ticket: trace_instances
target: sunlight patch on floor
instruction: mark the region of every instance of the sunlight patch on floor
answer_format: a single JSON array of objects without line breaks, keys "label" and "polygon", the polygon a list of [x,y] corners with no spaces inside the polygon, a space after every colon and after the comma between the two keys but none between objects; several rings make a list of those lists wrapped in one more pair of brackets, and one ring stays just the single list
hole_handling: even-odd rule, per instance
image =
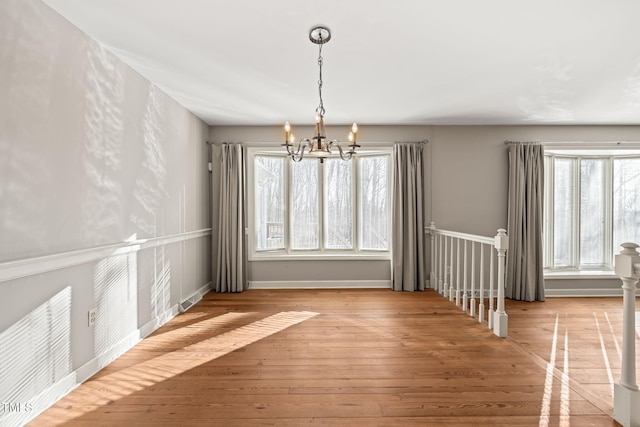
[{"label": "sunlight patch on floor", "polygon": [[564,362],[562,378],[561,393],[560,420],[559,426],[566,427],[570,426],[570,407],[569,366],[569,341],[568,330],[565,330],[564,357]]},{"label": "sunlight patch on floor", "polygon": [[[196,338],[199,336],[220,334],[220,330],[228,329],[235,322],[243,321],[241,320],[255,315],[257,313],[246,312],[238,313],[230,312],[215,317],[202,320],[191,324],[183,325],[176,329],[155,333],[145,338],[144,345],[163,346],[171,346],[177,340],[184,340],[190,338]],[[184,313],[175,318],[178,319],[191,313]],[[194,315],[191,320],[198,319]]]},{"label": "sunlight patch on floor", "polygon": [[[605,317],[608,325],[610,334],[612,338],[619,360],[623,359],[622,358],[622,355],[620,345],[618,339],[618,337],[614,331],[613,328],[611,321],[607,312],[604,312]],[[638,331],[638,320],[636,320],[636,331]]]},{"label": "sunlight patch on floor", "polygon": [[601,349],[606,370],[611,389],[611,395],[613,395],[614,381],[613,375],[609,359],[600,326],[596,313],[594,312],[593,314],[598,335]]},{"label": "sunlight patch on floor", "polygon": [[[163,355],[87,382],[46,412],[41,415],[41,419],[49,425],[59,425],[92,411],[96,406],[105,405],[173,377],[279,332],[316,316],[319,313],[302,311],[304,312],[281,312],[249,324]],[[86,399],[88,395],[92,396],[91,400]]]},{"label": "sunlight patch on floor", "polygon": [[[547,365],[543,398],[541,404],[541,410],[539,424],[540,427],[548,427],[550,423],[552,397],[554,376],[555,377],[558,338],[559,315],[557,313],[556,317],[549,361]],[[569,335],[568,330],[565,330],[563,354],[563,370],[560,378],[561,382],[559,424],[560,427],[569,427],[571,419],[570,414],[570,395],[571,389],[570,385],[569,364]]]},{"label": "sunlight patch on floor", "polygon": [[547,368],[545,380],[544,393],[542,401],[539,427],[547,427],[549,423],[552,389],[554,376],[558,330],[559,315],[556,315],[556,319],[553,336],[552,345],[549,361]]}]

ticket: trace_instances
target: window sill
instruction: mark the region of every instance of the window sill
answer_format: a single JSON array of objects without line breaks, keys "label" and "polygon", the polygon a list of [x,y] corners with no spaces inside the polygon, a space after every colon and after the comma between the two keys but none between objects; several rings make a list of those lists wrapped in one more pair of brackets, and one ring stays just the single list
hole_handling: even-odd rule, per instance
[{"label": "window sill", "polygon": [[545,271],[544,274],[545,279],[561,280],[566,279],[613,279],[618,278],[614,271],[595,271]]},{"label": "window sill", "polygon": [[378,260],[383,261],[390,261],[392,256],[388,253],[357,254],[349,253],[342,254],[338,253],[312,254],[301,254],[268,253],[264,254],[254,254],[250,255],[248,261],[252,262],[269,261],[289,261],[293,260],[316,261],[374,261]]}]

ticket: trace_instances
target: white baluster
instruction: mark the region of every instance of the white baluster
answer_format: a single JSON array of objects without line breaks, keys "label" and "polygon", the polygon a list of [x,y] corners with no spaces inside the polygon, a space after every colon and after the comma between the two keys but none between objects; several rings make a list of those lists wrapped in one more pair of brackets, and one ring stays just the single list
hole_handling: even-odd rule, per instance
[{"label": "white baluster", "polygon": [[499,229],[498,233],[495,237],[495,246],[497,251],[498,261],[498,278],[497,289],[498,293],[497,302],[497,309],[494,315],[494,334],[500,337],[507,337],[508,321],[508,317],[505,311],[504,295],[505,293],[505,265],[506,251],[508,248],[508,238],[504,229]]},{"label": "white baluster", "polygon": [[439,260],[441,257],[441,255],[439,247],[439,243],[442,237],[437,232],[434,236],[434,261],[435,277],[433,285],[433,289],[437,290],[442,279],[442,273]]},{"label": "white baluster", "polygon": [[470,316],[473,317],[476,315],[476,305],[475,288],[476,288],[475,284],[476,280],[475,275],[475,243],[471,241],[471,289],[470,312]]},{"label": "white baluster", "polygon": [[488,327],[493,331],[494,323],[494,309],[495,289],[494,280],[495,274],[494,274],[496,258],[496,253],[492,249],[490,252],[490,271],[489,276],[490,280],[489,287],[489,298],[488,321]]},{"label": "white baluster", "polygon": [[463,268],[463,283],[464,287],[463,292],[463,306],[462,310],[466,313],[468,306],[468,284],[467,280],[468,276],[467,267],[468,267],[467,254],[467,241],[465,238],[464,243]]},{"label": "white baluster", "polygon": [[456,295],[455,297],[456,301],[456,305],[459,306],[460,304],[460,279],[461,281],[460,273],[461,275],[460,263],[461,259],[460,254],[460,240],[461,239],[457,238],[456,261],[457,266],[456,287]]},{"label": "white baluster", "polygon": [[453,257],[454,251],[454,246],[453,237],[451,237],[450,242],[451,240],[450,255],[450,263],[448,268],[449,278],[450,276],[449,285],[449,300],[453,302],[454,296],[454,288],[453,271],[454,255]]},{"label": "white baluster", "polygon": [[436,288],[439,294],[443,293],[442,292],[442,288],[446,280],[444,266],[444,259],[442,249],[442,241],[446,239],[446,236],[439,235],[438,238],[438,270],[440,273],[440,278],[438,281],[438,287]]},{"label": "white baluster", "polygon": [[485,311],[484,296],[485,288],[484,283],[485,285],[484,270],[484,252],[485,244],[480,243],[480,288],[479,292],[480,296],[479,309],[478,307],[479,313],[478,320],[480,323],[484,322],[485,316]]},{"label": "white baluster", "polygon": [[450,290],[449,292],[448,276],[450,269],[450,267],[448,267],[447,256],[447,244],[448,240],[446,236],[442,236],[444,237],[444,249],[442,253],[443,257],[443,267],[442,267],[445,273],[444,275],[444,279],[442,293],[444,297],[448,297]]},{"label": "white baluster", "polygon": [[621,253],[615,256],[615,272],[622,279],[623,299],[623,327],[621,377],[620,382],[614,385],[614,408],[613,413],[614,419],[624,426],[640,426],[640,394],[636,380],[636,372],[635,323],[635,307],[636,291],[640,276],[640,255],[636,250],[639,246],[634,243],[623,243]]}]

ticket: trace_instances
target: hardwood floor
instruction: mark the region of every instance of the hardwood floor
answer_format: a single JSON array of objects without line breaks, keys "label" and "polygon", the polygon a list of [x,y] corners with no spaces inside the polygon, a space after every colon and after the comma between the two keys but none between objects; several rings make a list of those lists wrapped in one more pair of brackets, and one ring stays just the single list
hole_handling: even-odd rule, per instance
[{"label": "hardwood floor", "polygon": [[31,426],[290,426],[313,425],[344,426],[536,426],[615,426],[612,417],[611,381],[619,381],[622,302],[620,298],[550,299],[543,303],[507,302],[510,338],[501,339],[434,292],[400,293],[387,290],[253,290],[238,294],[209,294],[187,313],[179,315],[34,420]]}]

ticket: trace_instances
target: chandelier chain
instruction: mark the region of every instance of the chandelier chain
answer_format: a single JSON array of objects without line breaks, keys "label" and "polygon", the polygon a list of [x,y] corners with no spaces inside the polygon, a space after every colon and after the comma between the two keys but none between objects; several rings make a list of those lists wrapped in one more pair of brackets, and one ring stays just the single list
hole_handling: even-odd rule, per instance
[{"label": "chandelier chain", "polygon": [[323,44],[327,43],[331,38],[331,34],[328,28],[323,26],[315,26],[309,33],[309,38],[311,42],[318,45],[318,56],[317,61],[319,69],[318,87],[319,103],[316,109],[316,114],[315,133],[313,137],[300,139],[297,144],[297,148],[294,148],[295,144],[295,139],[289,122],[286,122],[284,127],[285,133],[285,141],[282,145],[286,148],[287,154],[296,162],[302,161],[306,150],[310,156],[317,157],[322,164],[324,159],[331,155],[331,148],[337,148],[340,158],[346,161],[351,160],[356,153],[356,149],[360,147],[357,142],[357,136],[358,128],[356,123],[354,122],[349,133],[349,141],[348,148],[344,149],[339,141],[334,139],[328,139],[325,133],[324,115],[325,111],[322,94],[323,84],[323,63],[322,50]]},{"label": "chandelier chain", "polygon": [[319,44],[319,54],[318,58],[319,72],[318,88],[319,96],[319,104],[316,110],[316,113],[323,117],[325,113],[325,110],[323,105],[322,90],[323,85],[322,70],[323,65],[322,48],[323,44]]}]

